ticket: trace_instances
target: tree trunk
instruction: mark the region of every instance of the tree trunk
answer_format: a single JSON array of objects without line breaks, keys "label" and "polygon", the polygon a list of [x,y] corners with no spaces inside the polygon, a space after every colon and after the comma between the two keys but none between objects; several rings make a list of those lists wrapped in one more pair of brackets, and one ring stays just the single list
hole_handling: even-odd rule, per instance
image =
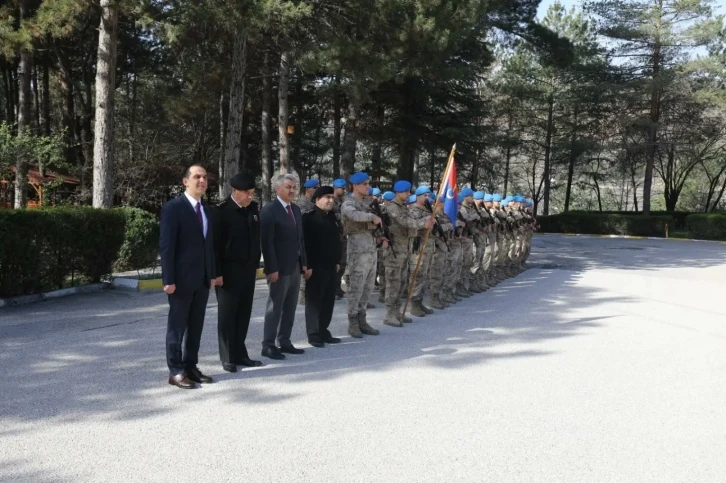
[{"label": "tree trunk", "polygon": [[225,184],[221,180],[227,179],[224,173],[225,169],[226,143],[226,136],[227,124],[226,120],[228,114],[225,109],[226,101],[224,92],[221,92],[219,99],[219,147],[218,172],[218,192],[220,199],[225,199]]},{"label": "tree trunk", "polygon": [[470,185],[472,189],[476,190],[478,183],[478,174],[480,162],[480,151],[476,149],[475,156],[473,161],[472,168],[470,175]]},{"label": "tree trunk", "polygon": [[376,139],[372,149],[371,160],[371,177],[376,184],[380,183],[380,180],[382,172],[382,154],[383,132],[385,117],[385,107],[379,102],[376,108]]},{"label": "tree trunk", "polygon": [[272,84],[269,59],[269,52],[265,50],[264,59],[263,85],[262,102],[261,127],[262,157],[262,204],[263,205],[271,199],[272,191],[271,181],[273,170],[271,154],[272,135],[271,130],[272,88]]},{"label": "tree trunk", "polygon": [[47,55],[44,57],[42,79],[42,98],[41,102],[42,106],[41,110],[42,116],[42,132],[44,136],[51,136],[50,92],[50,88],[49,65],[50,61]]},{"label": "tree trunk", "polygon": [[[341,135],[342,128],[341,124],[342,108],[343,96],[337,91],[334,98],[333,128],[334,126],[333,151],[333,157],[332,161],[333,165],[333,178],[336,179],[340,177]],[[336,86],[340,81],[336,78]]]},{"label": "tree trunk", "polygon": [[354,172],[357,138],[357,133],[359,125],[359,106],[360,98],[357,87],[353,86],[348,95],[348,115],[345,124],[345,129],[343,137],[343,149],[341,163],[341,176],[346,180]]},{"label": "tree trunk", "polygon": [[550,169],[551,143],[553,131],[553,118],[554,98],[551,93],[548,98],[548,112],[547,127],[545,145],[544,174],[543,212],[544,217],[545,216],[549,215],[550,201],[550,190],[551,186]]},{"label": "tree trunk", "polygon": [[95,82],[96,92],[95,137],[93,155],[93,208],[111,208],[113,204],[113,180],[112,176],[114,161],[114,101],[116,74],[118,9],[117,0],[100,0],[101,12],[101,19],[99,31],[96,78]]},{"label": "tree trunk", "polygon": [[227,197],[232,192],[228,181],[240,171],[241,141],[245,100],[245,81],[247,62],[247,42],[246,31],[241,28],[236,32],[233,54],[233,60],[231,84],[229,100],[229,108],[225,146],[225,159],[223,176],[219,180],[221,197]]},{"label": "tree trunk", "polygon": [[637,185],[635,179],[635,173],[631,171],[631,183],[633,191],[633,204],[634,210],[635,212],[639,211],[638,205],[637,190]]},{"label": "tree trunk", "polygon": [[14,68],[12,64],[0,58],[1,66],[2,64],[4,86],[6,101],[6,121],[11,126],[15,124],[15,106],[14,81],[12,73]]},{"label": "tree trunk", "polygon": [[[434,189],[436,180],[435,177],[435,149],[430,147],[429,153],[430,173],[430,177],[429,184],[432,190]],[[440,187],[436,187],[437,191]]]},{"label": "tree trunk", "polygon": [[[661,92],[658,84],[660,80],[661,62],[661,48],[660,39],[656,38],[655,44],[653,50],[652,79],[653,84],[650,103],[650,112],[648,130],[648,139],[646,155],[646,165],[643,189],[643,214],[647,217],[650,213],[652,184],[656,149],[658,127],[659,123],[661,107]],[[656,25],[657,30],[660,26],[659,20]]]},{"label": "tree trunk", "polygon": [[34,133],[39,134],[43,131],[41,130],[40,109],[40,95],[38,81],[38,73],[37,58],[33,66],[32,82],[32,86],[34,113]]},{"label": "tree trunk", "polygon": [[505,169],[503,191],[506,196],[508,188],[510,169],[511,155],[511,135],[513,120],[513,114],[511,106],[509,107],[508,114],[506,142]]},{"label": "tree trunk", "polygon": [[575,151],[575,147],[577,139],[578,117],[578,106],[576,105],[574,109],[573,118],[573,127],[570,142],[570,150],[568,164],[568,172],[564,208],[564,212],[568,212],[570,203],[575,161],[577,157]]},{"label": "tree trunk", "polygon": [[285,174],[289,172],[289,150],[288,133],[289,109],[288,99],[290,66],[291,60],[291,53],[284,51],[281,56],[278,89],[278,122],[279,144],[280,174]]},{"label": "tree trunk", "polygon": [[[17,128],[18,137],[27,136],[30,132],[31,85],[32,67],[32,51],[23,50],[20,54],[20,62],[18,80],[19,85],[18,90],[18,99]],[[28,182],[27,178],[28,170],[28,160],[23,156],[19,156],[16,165],[15,187],[14,208],[24,208],[27,203],[27,190]],[[27,15],[28,6],[26,0],[20,3],[20,20],[22,21]]]},{"label": "tree trunk", "polygon": [[138,79],[135,71],[133,75],[132,85],[131,89],[129,129],[129,157],[132,166],[135,166],[135,141],[134,143],[136,121],[137,105],[137,91]]}]

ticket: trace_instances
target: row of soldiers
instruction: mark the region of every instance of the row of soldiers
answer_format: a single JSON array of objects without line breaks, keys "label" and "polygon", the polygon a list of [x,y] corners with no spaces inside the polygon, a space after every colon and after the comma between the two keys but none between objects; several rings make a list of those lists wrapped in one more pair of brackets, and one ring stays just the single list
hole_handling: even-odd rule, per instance
[{"label": "row of soldiers", "polygon": [[[413,316],[424,317],[474,294],[483,292],[505,279],[520,273],[529,254],[536,222],[532,212],[533,203],[518,195],[505,197],[464,188],[458,196],[458,208],[455,223],[442,211],[445,201],[442,196],[438,201],[429,186],[419,186],[414,190],[410,181],[400,180],[395,183],[392,191],[383,193],[371,186],[367,173],[359,172],[350,176],[351,193],[346,193],[347,184],[343,179],[334,180],[335,198],[334,210],[340,226],[343,252],[338,289],[341,293],[340,278],[347,270],[346,296],[348,304],[349,334],[354,337],[379,334],[368,322],[366,312],[376,279],[379,285],[379,301],[387,306],[384,324],[398,328],[411,321],[402,311],[411,279],[416,275],[411,291],[410,312]],[[308,180],[304,185],[307,195],[296,202],[303,212],[312,209],[310,198],[318,185],[318,180]]]}]

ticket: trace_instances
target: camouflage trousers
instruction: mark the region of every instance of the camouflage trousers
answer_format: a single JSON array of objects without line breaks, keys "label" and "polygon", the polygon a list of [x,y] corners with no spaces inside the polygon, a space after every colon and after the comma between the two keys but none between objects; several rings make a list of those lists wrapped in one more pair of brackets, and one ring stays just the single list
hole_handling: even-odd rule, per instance
[{"label": "camouflage trousers", "polygon": [[493,231],[488,231],[486,234],[486,239],[487,241],[484,256],[483,254],[482,265],[485,274],[489,273],[491,269],[496,245],[496,233]]},{"label": "camouflage trousers", "polygon": [[385,253],[388,249],[381,248],[377,249],[377,267],[378,289],[381,294],[385,293],[386,285],[385,269],[385,265],[384,261]]},{"label": "camouflage trousers", "polygon": [[448,241],[451,248],[451,261],[448,266],[444,286],[444,291],[447,293],[452,294],[456,291],[456,287],[461,278],[463,255],[462,246],[462,242],[460,238],[453,238]]},{"label": "camouflage trousers", "polygon": [[369,298],[374,285],[377,262],[377,252],[353,253],[349,251],[347,255],[347,263],[350,281],[346,294],[346,298],[348,303],[348,317],[354,317],[361,313],[365,313]]},{"label": "camouflage trousers", "polygon": [[[422,300],[424,289],[428,281],[431,264],[434,253],[434,242],[430,238],[425,247],[422,248],[423,252],[421,256],[421,260],[413,287],[411,299],[414,300]],[[409,257],[409,264],[411,275],[412,276],[419,258],[419,252],[412,252]]]},{"label": "camouflage trousers", "polygon": [[428,286],[431,297],[438,297],[442,292],[447,273],[448,266],[451,262],[451,258],[452,254],[443,243],[441,245],[437,245],[431,261],[429,276],[429,282]]},{"label": "camouflage trousers", "polygon": [[465,288],[469,289],[469,281],[473,278],[472,270],[474,263],[474,243],[473,238],[462,237],[462,266],[461,275],[459,281]]},{"label": "camouflage trousers", "polygon": [[486,247],[486,236],[482,233],[477,233],[474,239],[474,261],[472,269],[473,278],[479,281],[483,281],[483,260]]},{"label": "camouflage trousers", "polygon": [[408,257],[406,252],[397,251],[395,259],[390,248],[385,251],[384,260],[384,267],[385,273],[384,277],[386,281],[385,303],[388,308],[399,309],[401,306],[401,296],[408,278]]}]

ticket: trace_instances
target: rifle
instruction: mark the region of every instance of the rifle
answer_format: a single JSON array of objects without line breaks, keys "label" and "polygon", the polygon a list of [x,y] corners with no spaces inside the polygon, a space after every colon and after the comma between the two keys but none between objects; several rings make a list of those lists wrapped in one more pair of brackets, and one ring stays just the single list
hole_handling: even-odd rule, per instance
[{"label": "rifle", "polygon": [[462,236],[466,236],[468,237],[473,236],[470,225],[463,217],[460,212],[457,212],[457,219],[461,220],[465,225],[464,230],[467,234],[462,233]]},{"label": "rifle", "polygon": [[[473,202],[472,205],[477,213],[478,216],[481,221],[481,212],[476,204],[476,202]],[[489,219],[488,223],[491,224],[492,218],[491,220],[491,216],[489,216],[488,221]],[[484,207],[486,211],[486,206],[484,206]],[[489,215],[488,211],[487,209],[487,212]]]},{"label": "rifle", "polygon": [[374,214],[381,219],[380,229],[384,237],[388,240],[394,259],[396,259],[396,253],[395,253],[393,236],[389,228],[391,222],[388,214],[382,212],[379,200],[374,198],[371,202],[369,206],[373,209]]},{"label": "rifle", "polygon": [[[447,248],[448,252],[451,252],[450,246],[449,246],[446,235],[437,220],[433,227],[440,239],[443,241]],[[424,204],[430,214],[431,213],[433,216],[433,209],[429,201],[430,200],[426,200]]]}]

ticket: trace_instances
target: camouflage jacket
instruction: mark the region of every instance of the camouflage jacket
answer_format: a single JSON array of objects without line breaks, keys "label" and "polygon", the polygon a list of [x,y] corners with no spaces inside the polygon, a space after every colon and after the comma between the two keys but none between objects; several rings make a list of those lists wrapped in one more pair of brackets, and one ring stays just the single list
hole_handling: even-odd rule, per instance
[{"label": "camouflage jacket", "polygon": [[[413,204],[409,206],[409,211],[412,218],[418,221],[423,225],[432,214],[423,206],[419,206],[418,204]],[[423,227],[418,229],[416,235],[422,243],[426,235],[427,229]],[[434,234],[430,234],[427,243],[426,248],[430,249],[434,248],[436,235]]]},{"label": "camouflage jacket", "polygon": [[391,221],[389,229],[394,238],[394,243],[400,241],[406,247],[409,239],[417,236],[418,230],[424,227],[425,221],[417,220],[412,216],[408,207],[400,204],[396,201],[392,201],[386,204],[386,211]]},{"label": "camouflage jacket", "polygon": [[373,223],[375,216],[372,212],[368,202],[353,196],[345,198],[342,204],[341,211],[343,221],[344,231],[348,236],[347,249],[348,253],[372,253],[376,251],[376,242],[373,233],[375,226]]},{"label": "camouflage jacket", "polygon": [[304,195],[295,200],[295,204],[300,208],[302,214],[314,211],[316,205],[312,201],[307,199]]}]

